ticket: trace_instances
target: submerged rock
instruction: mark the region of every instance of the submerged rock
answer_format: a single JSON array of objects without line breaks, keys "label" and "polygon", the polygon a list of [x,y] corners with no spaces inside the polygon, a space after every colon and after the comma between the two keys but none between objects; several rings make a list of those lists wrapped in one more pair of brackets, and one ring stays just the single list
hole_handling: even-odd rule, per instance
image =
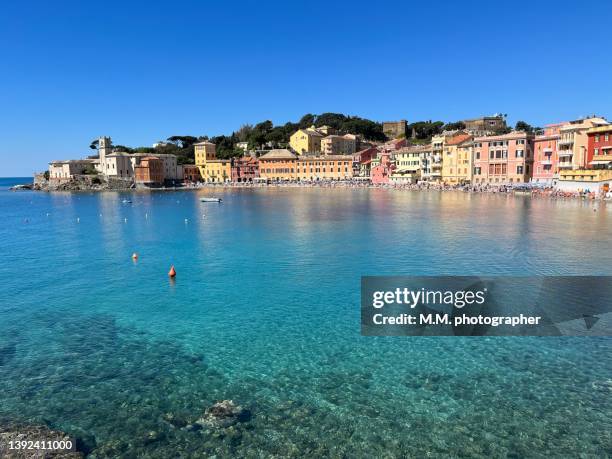
[{"label": "submerged rock", "polygon": [[207,409],[202,417],[196,421],[196,424],[216,428],[226,428],[234,425],[240,422],[246,422],[250,420],[251,416],[250,411],[245,409],[231,400],[225,400],[216,403]]},{"label": "submerged rock", "polygon": [[[37,458],[44,459],[48,458],[59,459],[75,459],[83,457],[83,453],[77,450],[77,441],[61,431],[49,429],[45,426],[8,424],[0,424],[0,458],[20,459],[31,458]],[[36,441],[47,444],[47,442],[72,442],[72,450],[62,450],[58,449],[54,450],[36,449],[11,449],[11,442],[36,442]]]}]

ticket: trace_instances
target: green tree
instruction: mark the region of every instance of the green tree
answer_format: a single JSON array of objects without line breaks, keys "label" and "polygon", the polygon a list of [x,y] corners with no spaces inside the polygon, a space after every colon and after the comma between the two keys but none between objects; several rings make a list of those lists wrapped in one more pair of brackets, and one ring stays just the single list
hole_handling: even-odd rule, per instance
[{"label": "green tree", "polygon": [[515,130],[519,131],[523,131],[528,133],[532,133],[534,130],[533,126],[524,121],[517,121],[517,122],[515,126]]}]

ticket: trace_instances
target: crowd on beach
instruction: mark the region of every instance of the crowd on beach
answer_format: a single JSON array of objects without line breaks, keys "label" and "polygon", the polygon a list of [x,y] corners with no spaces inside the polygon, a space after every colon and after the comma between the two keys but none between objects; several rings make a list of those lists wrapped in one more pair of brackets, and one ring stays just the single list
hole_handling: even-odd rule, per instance
[{"label": "crowd on beach", "polygon": [[283,182],[241,182],[187,184],[187,188],[206,188],[210,187],[221,188],[227,187],[232,188],[254,188],[277,187],[307,188],[311,187],[324,188],[363,188],[392,189],[418,191],[456,191],[474,193],[515,194],[524,194],[536,197],[553,198],[561,199],[566,198],[577,198],[587,200],[612,200],[612,191],[597,193],[588,189],[576,191],[564,191],[552,187],[532,186],[528,184],[510,186],[510,185],[471,184],[461,185],[455,185],[433,182],[429,182],[398,184],[373,184],[368,181],[358,180],[335,181],[331,180],[321,180],[317,181]]}]

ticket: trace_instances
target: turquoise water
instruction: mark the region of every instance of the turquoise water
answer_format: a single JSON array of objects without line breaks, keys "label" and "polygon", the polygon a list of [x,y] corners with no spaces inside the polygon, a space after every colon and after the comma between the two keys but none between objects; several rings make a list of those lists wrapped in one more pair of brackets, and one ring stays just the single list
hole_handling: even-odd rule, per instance
[{"label": "turquoise water", "polygon": [[[375,338],[360,337],[359,290],[361,275],[460,274],[489,275],[612,274],[612,206],[588,203],[490,195],[358,189],[248,189],[121,194],[7,192],[5,187],[0,195],[0,419],[45,424],[83,438],[95,457],[584,457],[612,456],[612,340],[600,338]],[[190,424],[214,402],[229,398],[252,411],[251,420],[226,429],[189,431],[167,422],[170,416]],[[199,196],[222,196],[223,204],[201,204]],[[171,283],[166,275],[171,264],[176,265],[177,279]]]}]

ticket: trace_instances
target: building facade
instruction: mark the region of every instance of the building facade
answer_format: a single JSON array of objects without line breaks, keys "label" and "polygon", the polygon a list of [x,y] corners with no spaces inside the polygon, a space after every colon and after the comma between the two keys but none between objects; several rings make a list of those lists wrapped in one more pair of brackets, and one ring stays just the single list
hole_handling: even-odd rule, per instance
[{"label": "building facade", "polygon": [[594,117],[585,118],[569,122],[560,128],[559,133],[560,137],[558,141],[558,166],[560,173],[565,170],[574,169],[586,169],[588,165],[588,157],[587,153],[588,147],[588,140],[587,131],[592,128],[608,125],[609,123],[603,118],[592,116]]},{"label": "building facade", "polygon": [[390,177],[394,174],[395,166],[391,159],[391,154],[385,152],[381,153],[380,157],[372,160],[371,175],[371,180],[372,184],[387,184],[391,183]]},{"label": "building facade", "polygon": [[483,136],[500,131],[501,130],[506,129],[506,123],[505,118],[501,115],[495,115],[491,116],[485,116],[483,117],[465,120],[463,122],[465,125],[465,130],[469,133],[475,136]]},{"label": "building facade", "polygon": [[259,158],[259,178],[266,179],[273,181],[291,181],[296,180],[297,156],[287,149],[273,149]]},{"label": "building facade", "polygon": [[348,155],[324,156],[308,156],[304,155],[297,158],[296,171],[296,179],[302,181],[335,180],[350,180],[353,176],[353,157]]},{"label": "building facade", "polygon": [[543,134],[534,136],[534,160],[532,182],[543,185],[550,186],[554,185],[558,177],[559,168],[558,167],[558,142],[560,138],[560,128],[566,123],[550,124],[545,126]]},{"label": "building facade", "polygon": [[460,184],[469,183],[471,179],[471,175],[472,160],[471,156],[473,144],[471,134],[461,133],[447,139],[443,142],[442,161],[442,182],[453,185]]},{"label": "building facade", "polygon": [[240,158],[233,158],[231,161],[231,180],[234,182],[252,182],[259,177],[258,159],[250,156],[244,156]]},{"label": "building facade", "polygon": [[429,150],[429,145],[424,145],[420,146],[405,147],[398,150],[394,153],[394,157],[395,169],[390,177],[391,183],[400,184],[417,183],[421,178],[422,158],[423,154]]},{"label": "building facade", "polygon": [[479,184],[506,185],[529,182],[532,176],[533,166],[533,145],[534,135],[523,131],[514,131],[510,133],[498,136],[478,137],[474,139],[474,155],[473,184]]},{"label": "building facade", "polygon": [[321,141],[325,135],[313,127],[305,129],[300,129],[290,136],[290,146],[297,154],[312,153],[321,153]]},{"label": "building facade", "polygon": [[201,182],[202,180],[201,174],[198,166],[189,164],[185,164],[183,167],[183,171],[184,181],[194,183]]},{"label": "building facade", "polygon": [[388,138],[393,139],[398,138],[402,136],[406,136],[407,130],[407,120],[400,120],[398,121],[387,121],[383,122],[383,132]]},{"label": "building facade", "polygon": [[134,173],[136,186],[154,187],[163,185],[165,180],[164,171],[164,164],[162,160],[154,156],[143,156],[135,167]]},{"label": "building facade", "polygon": [[357,144],[357,137],[351,134],[347,134],[342,136],[338,135],[329,135],[321,139],[321,154],[326,155],[351,155],[356,152]]},{"label": "building facade", "polygon": [[230,160],[222,160],[216,158],[216,144],[207,141],[194,144],[195,163],[199,168],[201,177],[203,182],[214,183],[223,183],[231,180],[231,164]]}]

